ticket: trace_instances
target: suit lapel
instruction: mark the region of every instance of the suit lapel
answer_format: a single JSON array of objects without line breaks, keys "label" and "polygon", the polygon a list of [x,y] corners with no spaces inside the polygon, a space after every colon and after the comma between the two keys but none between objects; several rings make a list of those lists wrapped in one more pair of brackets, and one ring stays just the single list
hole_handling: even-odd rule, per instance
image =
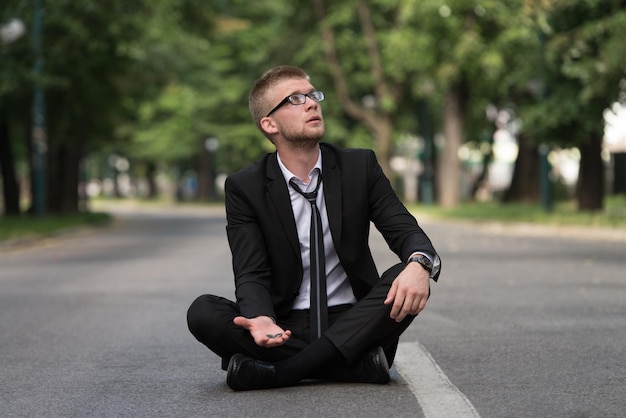
[{"label": "suit lapel", "polygon": [[300,257],[300,249],[295,222],[288,190],[285,184],[283,176],[278,164],[276,151],[270,155],[267,166],[267,192],[266,197],[268,200],[268,205],[274,207],[281,225],[287,236],[290,245],[296,254]]},{"label": "suit lapel", "polygon": [[341,176],[340,170],[337,164],[335,156],[331,151],[322,145],[321,147],[322,153],[322,163],[323,187],[326,206],[330,228],[334,243],[336,248],[339,249],[339,245],[341,241],[342,225],[341,219],[342,207],[342,199]]}]

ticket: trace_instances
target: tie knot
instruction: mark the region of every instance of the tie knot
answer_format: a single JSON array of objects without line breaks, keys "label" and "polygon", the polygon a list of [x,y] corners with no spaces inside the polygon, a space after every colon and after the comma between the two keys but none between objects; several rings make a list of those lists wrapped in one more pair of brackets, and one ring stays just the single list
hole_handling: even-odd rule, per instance
[{"label": "tie knot", "polygon": [[316,186],[314,190],[310,192],[303,192],[298,185],[296,185],[294,181],[290,179],[289,183],[295,191],[296,191],[304,197],[312,204],[314,204],[316,200],[317,194],[322,180],[321,171],[318,175],[318,180]]},{"label": "tie knot", "polygon": [[317,195],[317,191],[312,191],[314,192],[303,192],[302,194],[309,202],[313,203],[316,201]]}]

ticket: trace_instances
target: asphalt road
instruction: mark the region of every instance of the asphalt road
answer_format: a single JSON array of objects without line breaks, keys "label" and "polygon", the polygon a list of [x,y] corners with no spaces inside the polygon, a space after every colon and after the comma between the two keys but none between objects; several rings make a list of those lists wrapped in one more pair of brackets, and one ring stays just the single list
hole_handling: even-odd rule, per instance
[{"label": "asphalt road", "polygon": [[[485,417],[604,417],[625,415],[626,359],[626,241],[621,237],[572,234],[568,230],[506,229],[485,225],[423,223],[445,261],[440,283],[435,285],[427,308],[402,338],[403,361],[393,368],[393,382],[386,386],[309,383],[286,389],[237,393],[229,390],[217,358],[193,339],[186,329],[185,310],[196,296],[208,292],[232,298],[233,288],[223,209],[188,208],[173,210],[116,210],[118,220],[111,227],[83,231],[31,244],[0,247],[0,412],[3,417],[300,417],[330,416],[369,417],[471,416],[466,411]],[[381,267],[396,261],[376,236],[372,244]],[[471,408],[460,414],[448,405],[462,397]],[[435,378],[444,383],[445,395],[433,390]]]}]

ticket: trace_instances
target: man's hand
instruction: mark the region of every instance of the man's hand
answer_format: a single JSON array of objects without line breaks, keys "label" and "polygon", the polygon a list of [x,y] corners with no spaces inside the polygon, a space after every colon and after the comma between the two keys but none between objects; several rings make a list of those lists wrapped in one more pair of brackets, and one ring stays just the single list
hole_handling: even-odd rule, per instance
[{"label": "man's hand", "polygon": [[291,334],[290,330],[284,330],[274,323],[273,319],[267,316],[260,316],[252,318],[247,318],[242,316],[238,316],[233,319],[234,324],[242,327],[249,331],[257,345],[268,348],[279,346],[285,343],[290,338]]},{"label": "man's hand", "polygon": [[419,263],[411,262],[405,268],[396,278],[393,282],[391,287],[384,302],[385,305],[393,304],[389,316],[397,322],[401,322],[408,315],[417,315],[424,309],[429,295],[429,272],[424,269]]}]

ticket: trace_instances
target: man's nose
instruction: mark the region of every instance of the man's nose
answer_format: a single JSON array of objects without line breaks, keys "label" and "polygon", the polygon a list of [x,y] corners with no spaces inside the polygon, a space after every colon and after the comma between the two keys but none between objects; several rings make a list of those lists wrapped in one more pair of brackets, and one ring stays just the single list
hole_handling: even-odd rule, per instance
[{"label": "man's nose", "polygon": [[309,110],[313,108],[318,108],[316,107],[320,104],[317,101],[307,96],[305,96],[305,104],[306,110]]}]

